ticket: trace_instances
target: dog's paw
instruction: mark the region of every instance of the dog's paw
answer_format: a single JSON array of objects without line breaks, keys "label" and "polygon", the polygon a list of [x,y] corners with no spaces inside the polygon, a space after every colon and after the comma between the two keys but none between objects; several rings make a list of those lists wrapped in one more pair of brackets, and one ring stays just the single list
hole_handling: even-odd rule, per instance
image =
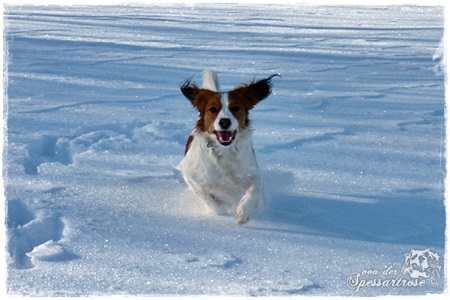
[{"label": "dog's paw", "polygon": [[250,220],[250,215],[247,210],[246,210],[241,206],[239,206],[236,211],[235,217],[237,224],[242,225],[246,223]]}]

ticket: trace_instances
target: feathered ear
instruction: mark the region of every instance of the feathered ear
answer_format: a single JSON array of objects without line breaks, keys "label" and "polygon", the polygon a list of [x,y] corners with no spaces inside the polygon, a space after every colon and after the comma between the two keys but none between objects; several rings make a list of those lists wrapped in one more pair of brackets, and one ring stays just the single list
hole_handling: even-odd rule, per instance
[{"label": "feathered ear", "polygon": [[200,90],[198,86],[194,83],[192,83],[192,78],[188,79],[180,86],[180,89],[184,96],[189,100],[190,100],[193,105],[194,105],[194,101]]},{"label": "feathered ear", "polygon": [[250,84],[247,87],[249,95],[250,95],[257,101],[255,104],[260,101],[264,99],[270,95],[272,87],[272,84],[271,79],[276,76],[282,77],[281,76],[280,74],[274,74],[269,77]]},{"label": "feathered ear", "polygon": [[244,84],[231,91],[230,94],[235,97],[238,98],[244,97],[247,101],[248,109],[250,109],[259,102],[264,99],[268,97],[271,93],[272,83],[271,79],[276,76],[282,77],[280,74],[274,74],[267,78],[248,84]]}]

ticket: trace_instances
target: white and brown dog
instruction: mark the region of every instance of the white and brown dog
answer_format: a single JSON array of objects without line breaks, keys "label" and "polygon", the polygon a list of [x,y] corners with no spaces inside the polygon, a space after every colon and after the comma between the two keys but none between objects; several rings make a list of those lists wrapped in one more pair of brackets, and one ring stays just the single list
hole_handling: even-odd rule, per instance
[{"label": "white and brown dog", "polygon": [[212,70],[204,70],[202,89],[188,79],[181,87],[181,91],[199,112],[199,118],[195,127],[188,138],[184,158],[178,166],[189,186],[207,205],[215,214],[231,214],[234,210],[237,223],[242,224],[248,221],[250,217],[262,203],[260,188],[258,167],[251,139],[249,112],[258,102],[268,97],[271,92],[271,79],[279,74],[272,75],[268,78],[247,84],[243,84],[228,92],[221,92],[217,76]]}]

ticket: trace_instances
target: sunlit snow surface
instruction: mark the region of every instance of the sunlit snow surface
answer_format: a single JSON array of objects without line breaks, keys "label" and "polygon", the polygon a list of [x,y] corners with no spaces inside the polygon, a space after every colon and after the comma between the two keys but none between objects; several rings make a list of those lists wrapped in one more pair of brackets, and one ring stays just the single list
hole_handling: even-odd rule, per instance
[{"label": "sunlit snow surface", "polygon": [[[7,140],[4,166],[7,209],[7,290],[9,294],[51,296],[118,295],[370,295],[443,293],[444,285],[444,242],[445,216],[443,188],[444,168],[444,79],[437,51],[443,34],[443,8],[407,6],[375,7],[201,5],[93,7],[89,6],[5,7],[5,52],[7,56]],[[280,72],[282,78],[274,78],[273,94],[251,112],[254,145],[264,182],[265,207],[254,219],[240,228],[230,216],[212,216],[188,190],[175,167],[183,157],[185,143],[198,115],[178,88],[189,77],[201,84],[201,71],[209,67],[218,72],[223,90]],[[405,280],[412,285],[415,279],[402,271],[406,253],[428,249],[439,255],[440,271],[431,273],[423,286],[356,286],[368,281]]]}]

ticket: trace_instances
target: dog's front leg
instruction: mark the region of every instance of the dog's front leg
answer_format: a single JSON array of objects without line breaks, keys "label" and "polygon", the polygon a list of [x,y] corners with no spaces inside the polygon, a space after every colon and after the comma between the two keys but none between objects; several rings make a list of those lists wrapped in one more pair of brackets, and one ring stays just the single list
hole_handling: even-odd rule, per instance
[{"label": "dog's front leg", "polygon": [[193,192],[205,203],[208,208],[213,214],[222,215],[227,215],[227,210],[226,203],[218,196],[212,193],[213,188],[207,185],[198,184],[192,180],[186,179],[186,181],[190,187]]},{"label": "dog's front leg", "polygon": [[249,188],[241,199],[239,204],[236,210],[236,222],[241,225],[249,221],[249,219],[260,205],[262,201],[258,183],[254,182]]}]

